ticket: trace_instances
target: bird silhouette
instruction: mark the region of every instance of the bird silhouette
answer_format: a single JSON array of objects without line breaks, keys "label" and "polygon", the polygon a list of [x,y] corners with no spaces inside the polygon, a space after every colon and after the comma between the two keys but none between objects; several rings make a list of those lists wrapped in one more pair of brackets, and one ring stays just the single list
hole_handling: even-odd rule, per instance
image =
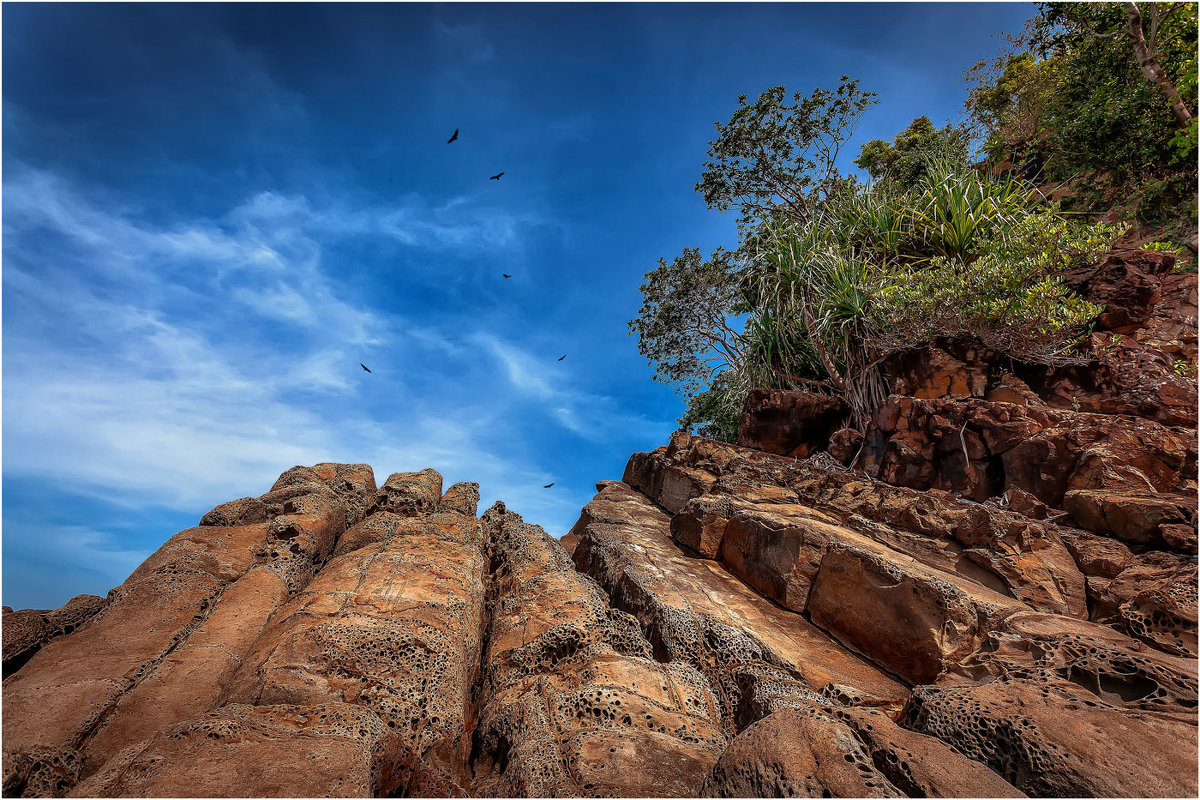
[{"label": "bird silhouette", "polygon": [[503,278],[508,279],[512,277],[512,276],[508,274],[502,273]]},{"label": "bird silhouette", "polygon": [[565,359],[566,355],[565,353],[564,355],[556,360],[560,362]]},{"label": "bird silhouette", "polygon": [[371,373],[372,371],[364,365],[360,363],[360,365],[365,372]]},{"label": "bird silhouette", "polygon": [[504,173],[503,171],[495,175],[491,176],[490,176],[489,180],[499,180],[501,176],[506,173]]},{"label": "bird silhouette", "polygon": [[456,128],[452,136],[447,140],[447,144],[452,143],[457,140],[459,133],[459,129]]},{"label": "bird silhouette", "polygon": [[553,486],[554,484],[554,482],[549,483],[551,484],[547,484],[542,488],[549,488]]}]

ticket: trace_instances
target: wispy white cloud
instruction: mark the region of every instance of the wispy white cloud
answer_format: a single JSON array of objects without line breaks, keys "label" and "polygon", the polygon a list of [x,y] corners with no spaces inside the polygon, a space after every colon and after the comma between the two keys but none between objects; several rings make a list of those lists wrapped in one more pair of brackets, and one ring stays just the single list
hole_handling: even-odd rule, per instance
[{"label": "wispy white cloud", "polygon": [[[381,411],[358,400],[361,350],[402,338],[405,352],[391,355],[395,368],[419,371],[418,363],[461,362],[466,369],[481,343],[509,364],[509,377],[518,390],[548,400],[555,391],[522,350],[497,338],[415,324],[394,312],[380,312],[344,297],[325,263],[325,244],[333,237],[351,235],[391,236],[408,229],[413,241],[452,240],[467,234],[439,232],[437,221],[410,210],[407,228],[398,209],[352,207],[343,199],[317,211],[307,197],[258,192],[217,218],[162,225],[83,192],[51,173],[19,168],[6,178],[5,286],[12,306],[5,322],[5,473],[66,480],[77,490],[120,502],[191,506],[266,486],[288,465],[340,458],[386,465],[401,457],[410,469],[440,460],[470,478],[469,466],[490,471],[498,488],[542,480],[492,452],[482,443],[495,434],[483,424],[479,404],[445,386],[446,397],[414,397],[400,384],[394,388],[397,407],[422,410],[406,417],[404,431],[376,422]],[[466,197],[436,213],[459,211],[475,202]],[[403,451],[375,442],[405,440]],[[505,397],[494,394],[485,401],[502,407]]]},{"label": "wispy white cloud", "polygon": [[516,346],[504,341],[492,334],[480,332],[474,335],[471,340],[493,355],[502,366],[510,383],[521,392],[545,400],[555,396],[556,392],[545,375],[546,369],[545,364],[538,364],[533,357]]}]

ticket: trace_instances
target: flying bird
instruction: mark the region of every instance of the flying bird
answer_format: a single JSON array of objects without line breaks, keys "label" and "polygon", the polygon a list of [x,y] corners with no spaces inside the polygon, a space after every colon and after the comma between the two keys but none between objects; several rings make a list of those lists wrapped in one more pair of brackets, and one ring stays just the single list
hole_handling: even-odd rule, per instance
[{"label": "flying bird", "polygon": [[502,273],[503,278],[508,279],[512,277],[512,276],[508,274]]},{"label": "flying bird", "polygon": [[565,353],[564,355],[556,360],[560,362],[565,359],[566,355]]},{"label": "flying bird", "polygon": [[459,129],[456,128],[452,136],[447,140],[447,144],[452,143],[457,140],[459,133]]},{"label": "flying bird", "polygon": [[490,176],[489,180],[499,180],[503,174],[505,174],[503,171],[495,175],[491,176]]},{"label": "flying bird", "polygon": [[371,373],[372,371],[364,365],[360,363],[360,365],[365,372]]},{"label": "flying bird", "polygon": [[553,486],[554,484],[554,482],[549,483],[551,484],[547,484],[542,488],[549,488]]}]

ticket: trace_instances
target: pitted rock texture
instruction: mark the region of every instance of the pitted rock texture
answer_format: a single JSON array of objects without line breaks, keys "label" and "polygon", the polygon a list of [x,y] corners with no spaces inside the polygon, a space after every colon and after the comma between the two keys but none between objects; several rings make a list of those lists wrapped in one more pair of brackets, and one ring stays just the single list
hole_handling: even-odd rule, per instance
[{"label": "pitted rock texture", "polygon": [[659,663],[632,616],[613,608],[595,583],[578,572],[564,550],[543,532],[497,504],[483,516],[494,573],[485,670],[478,699],[480,710],[472,755],[476,794],[495,796],[695,796],[726,742],[713,693],[707,677],[686,663]]},{"label": "pitted rock texture", "polygon": [[946,342],[889,360],[892,395],[865,432],[843,428],[841,407],[791,393],[763,392],[747,408],[744,448],[678,433],[667,446],[631,456],[621,481],[603,481],[562,543],[498,503],[478,519],[479,486],[465,481],[448,487],[434,469],[391,474],[380,488],[365,464],[290,468],[266,494],[224,503],[169,540],[106,598],[77,598],[59,610],[4,612],[3,789],[5,796],[861,796],[873,797],[1196,796],[1197,748],[1196,384],[1184,368],[1196,358],[1196,276],[1170,274],[1167,257],[1124,253],[1070,277],[1103,310],[1085,363],[1052,369],[1009,363],[969,343]]},{"label": "pitted rock texture", "polygon": [[104,605],[106,599],[93,595],[77,595],[60,608],[52,610],[25,609],[17,612],[5,606],[3,614],[3,671],[5,678],[26,663],[42,645],[54,637],[71,633],[88,622]]},{"label": "pitted rock texture", "polygon": [[[995,796],[1029,795],[1188,796],[1196,792],[1195,556],[1121,541],[1105,533],[1067,527],[1064,514],[1015,489],[1010,496],[1032,517],[990,497],[984,504],[944,491],[895,486],[863,474],[676,433],[669,446],[631,457],[623,483],[605,483],[574,529],[576,563],[609,591],[614,603],[636,615],[662,658],[692,662],[711,677],[733,736],[702,790],[710,796]],[[786,637],[799,656],[790,658],[768,637],[792,617],[859,665],[831,677],[834,659],[795,647],[804,640],[792,627]],[[710,578],[730,574],[777,603],[767,633]],[[759,651],[733,648],[711,634],[705,613],[716,597]],[[1172,447],[1188,452],[1180,431],[1159,427],[1168,436],[1142,439],[1152,457]],[[1176,487],[1184,482],[1183,456],[1173,469],[1145,470]],[[900,678],[891,692],[870,675]],[[873,712],[886,722],[848,719]],[[1138,733],[1155,753],[1143,758]],[[950,770],[947,765],[960,758],[970,766]]]}]

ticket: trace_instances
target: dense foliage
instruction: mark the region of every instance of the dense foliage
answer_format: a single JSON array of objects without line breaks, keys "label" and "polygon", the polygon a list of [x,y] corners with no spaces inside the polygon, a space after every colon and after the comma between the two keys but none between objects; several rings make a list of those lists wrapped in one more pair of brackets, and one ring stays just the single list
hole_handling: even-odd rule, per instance
[{"label": "dense foliage", "polygon": [[929,162],[933,160],[964,162],[968,159],[968,133],[952,124],[938,130],[926,115],[917,118],[904,130],[897,134],[893,142],[878,139],[872,140],[863,145],[855,164],[866,171],[874,181],[890,181],[898,189],[910,189],[924,176]]},{"label": "dense foliage", "polygon": [[1095,259],[1129,228],[1123,224],[1087,223],[1080,210],[1153,222],[1169,233],[1160,247],[1195,246],[1196,121],[1196,8],[1182,5],[1048,3],[1001,57],[970,72],[969,123],[939,127],[920,116],[891,141],[872,140],[853,162],[868,173],[869,184],[839,173],[834,163],[876,97],[845,76],[838,88],[801,96],[776,86],[751,103],[743,95],[729,123],[718,124],[697,190],[713,210],[738,212],[740,245],[705,259],[693,248],[646,274],[643,305],[630,326],[660,380],[679,386],[689,400],[680,424],[714,438],[733,439],[744,398],[751,387],[800,388],[841,396],[851,408],[851,423],[862,426],[886,398],[888,357],[942,338],[966,339],[1025,363],[1059,364],[1081,359],[1077,348],[1100,309],[1076,296],[1057,276],[1073,265]]},{"label": "dense foliage", "polygon": [[851,137],[864,111],[876,102],[874,93],[860,91],[857,81],[844,76],[834,90],[815,89],[808,97],[796,92],[789,103],[785,86],[774,87],[749,104],[745,95],[738,98],[738,107],[727,124],[716,123],[717,137],[711,142],[701,179],[695,187],[711,210],[725,211],[736,208],[740,212],[739,223],[750,227],[775,214],[801,218],[837,185],[840,178],[834,165],[842,148]]},{"label": "dense foliage", "polygon": [[[1103,212],[1120,205],[1143,222],[1162,224],[1183,220],[1182,227],[1194,231],[1196,215],[1197,6],[1190,3],[1045,3],[1023,32],[992,62],[980,62],[968,76],[974,82],[966,107],[984,140],[985,151],[996,165],[1011,165],[1041,183],[1060,184],[1077,209]],[[1151,63],[1147,66],[1137,53],[1139,30]]]}]

